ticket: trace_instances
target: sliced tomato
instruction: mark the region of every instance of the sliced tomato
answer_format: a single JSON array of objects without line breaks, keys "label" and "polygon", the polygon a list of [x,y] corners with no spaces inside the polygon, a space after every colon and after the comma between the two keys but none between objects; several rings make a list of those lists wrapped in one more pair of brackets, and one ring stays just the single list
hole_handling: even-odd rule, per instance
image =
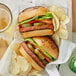
[{"label": "sliced tomato", "polygon": [[22,25],[18,25],[19,28],[22,28]]},{"label": "sliced tomato", "polygon": [[53,21],[49,19],[43,19],[45,20],[41,20],[39,21],[45,23],[49,24],[53,24]]}]

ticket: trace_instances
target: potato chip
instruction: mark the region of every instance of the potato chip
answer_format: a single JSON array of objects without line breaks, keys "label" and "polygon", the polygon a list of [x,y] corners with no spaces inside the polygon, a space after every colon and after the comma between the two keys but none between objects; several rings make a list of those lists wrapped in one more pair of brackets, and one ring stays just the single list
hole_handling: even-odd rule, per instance
[{"label": "potato chip", "polygon": [[30,71],[32,67],[31,66],[24,57],[20,56],[18,56],[17,59],[17,63],[19,64],[21,72],[26,73],[26,74]]},{"label": "potato chip", "polygon": [[18,58],[17,57],[17,55],[15,51],[13,51],[12,54],[12,59]]},{"label": "potato chip", "polygon": [[17,75],[20,71],[20,67],[17,63],[15,59],[13,59],[11,65],[10,70],[13,75]]},{"label": "potato chip", "polygon": [[61,8],[57,6],[51,6],[50,9],[50,11],[54,13],[59,19],[59,20],[64,21],[66,18],[66,14],[63,8]]},{"label": "potato chip", "polygon": [[55,42],[57,45],[58,47],[60,44],[60,39],[57,33],[55,33],[52,37]]},{"label": "potato chip", "polygon": [[32,67],[31,66],[24,57],[23,57],[19,55],[17,55],[16,51],[13,51],[12,59],[11,63],[11,67],[10,70],[13,75],[19,75],[17,74],[21,75],[29,73]]},{"label": "potato chip", "polygon": [[32,69],[29,75],[30,76],[42,76],[39,72],[34,69]]},{"label": "potato chip", "polygon": [[57,32],[57,36],[58,34],[59,38],[63,39],[67,39],[68,37],[68,29],[67,31],[66,26],[62,25],[60,25],[60,28]]},{"label": "potato chip", "polygon": [[18,43],[14,43],[12,47],[12,50],[16,52],[15,53],[18,55],[21,55],[18,49],[19,49],[20,44]]},{"label": "potato chip", "polygon": [[53,19],[54,31],[57,31],[59,28],[59,20],[55,14],[53,12],[52,14],[54,18]]},{"label": "potato chip", "polygon": [[67,25],[65,24],[69,23],[70,20],[68,16],[65,17],[67,18],[63,21],[60,21],[61,26],[62,25]]}]

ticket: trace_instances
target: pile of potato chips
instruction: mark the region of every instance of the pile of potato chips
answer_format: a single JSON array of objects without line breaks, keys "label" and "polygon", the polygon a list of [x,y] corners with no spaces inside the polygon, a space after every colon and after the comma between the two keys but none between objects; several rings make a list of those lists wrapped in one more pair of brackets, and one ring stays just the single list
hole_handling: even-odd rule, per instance
[{"label": "pile of potato chips", "polygon": [[43,76],[37,72],[39,71],[37,71],[33,68],[32,67],[23,56],[21,56],[20,52],[19,54],[19,50],[20,44],[18,43],[14,43],[14,45],[12,47],[13,52],[12,57],[11,66],[10,64],[10,69],[11,73],[15,76],[17,75],[21,76],[19,75],[24,76],[28,75],[31,76]]},{"label": "pile of potato chips", "polygon": [[52,6],[50,7],[50,11],[53,15],[54,19],[53,18],[54,29],[55,33],[52,37],[55,41],[58,46],[60,45],[60,40],[63,39],[67,39],[68,37],[68,31],[66,27],[66,25],[69,21],[69,19],[64,10],[64,9],[57,6]]}]

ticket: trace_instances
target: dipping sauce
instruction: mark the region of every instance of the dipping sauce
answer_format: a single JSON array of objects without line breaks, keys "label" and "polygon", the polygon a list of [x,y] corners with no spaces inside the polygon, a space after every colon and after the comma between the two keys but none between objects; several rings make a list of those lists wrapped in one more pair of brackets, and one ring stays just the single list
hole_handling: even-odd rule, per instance
[{"label": "dipping sauce", "polygon": [[2,8],[0,8],[0,30],[6,28],[4,27],[8,27],[6,26],[10,24],[10,19],[11,21],[10,16],[7,10],[6,10]]}]

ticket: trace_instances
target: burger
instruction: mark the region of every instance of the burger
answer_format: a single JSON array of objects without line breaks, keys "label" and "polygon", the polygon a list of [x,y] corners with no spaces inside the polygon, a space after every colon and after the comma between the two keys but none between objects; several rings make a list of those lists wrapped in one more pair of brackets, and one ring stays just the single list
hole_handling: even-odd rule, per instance
[{"label": "burger", "polygon": [[40,71],[45,68],[46,65],[51,62],[56,60],[57,59],[59,54],[59,50],[54,41],[50,38],[46,36],[45,37],[41,36],[37,37],[35,37],[23,39],[25,40],[22,42],[20,48],[19,46],[19,51],[22,56],[25,57],[25,58],[32,66],[34,68],[38,71]]},{"label": "burger", "polygon": [[34,7],[28,8],[20,12],[18,17],[18,21],[19,31],[22,35],[25,39],[26,38],[36,36],[40,36],[53,35],[54,33],[54,29],[53,18],[53,14],[51,12],[50,13],[48,9],[42,6],[38,6]]}]

